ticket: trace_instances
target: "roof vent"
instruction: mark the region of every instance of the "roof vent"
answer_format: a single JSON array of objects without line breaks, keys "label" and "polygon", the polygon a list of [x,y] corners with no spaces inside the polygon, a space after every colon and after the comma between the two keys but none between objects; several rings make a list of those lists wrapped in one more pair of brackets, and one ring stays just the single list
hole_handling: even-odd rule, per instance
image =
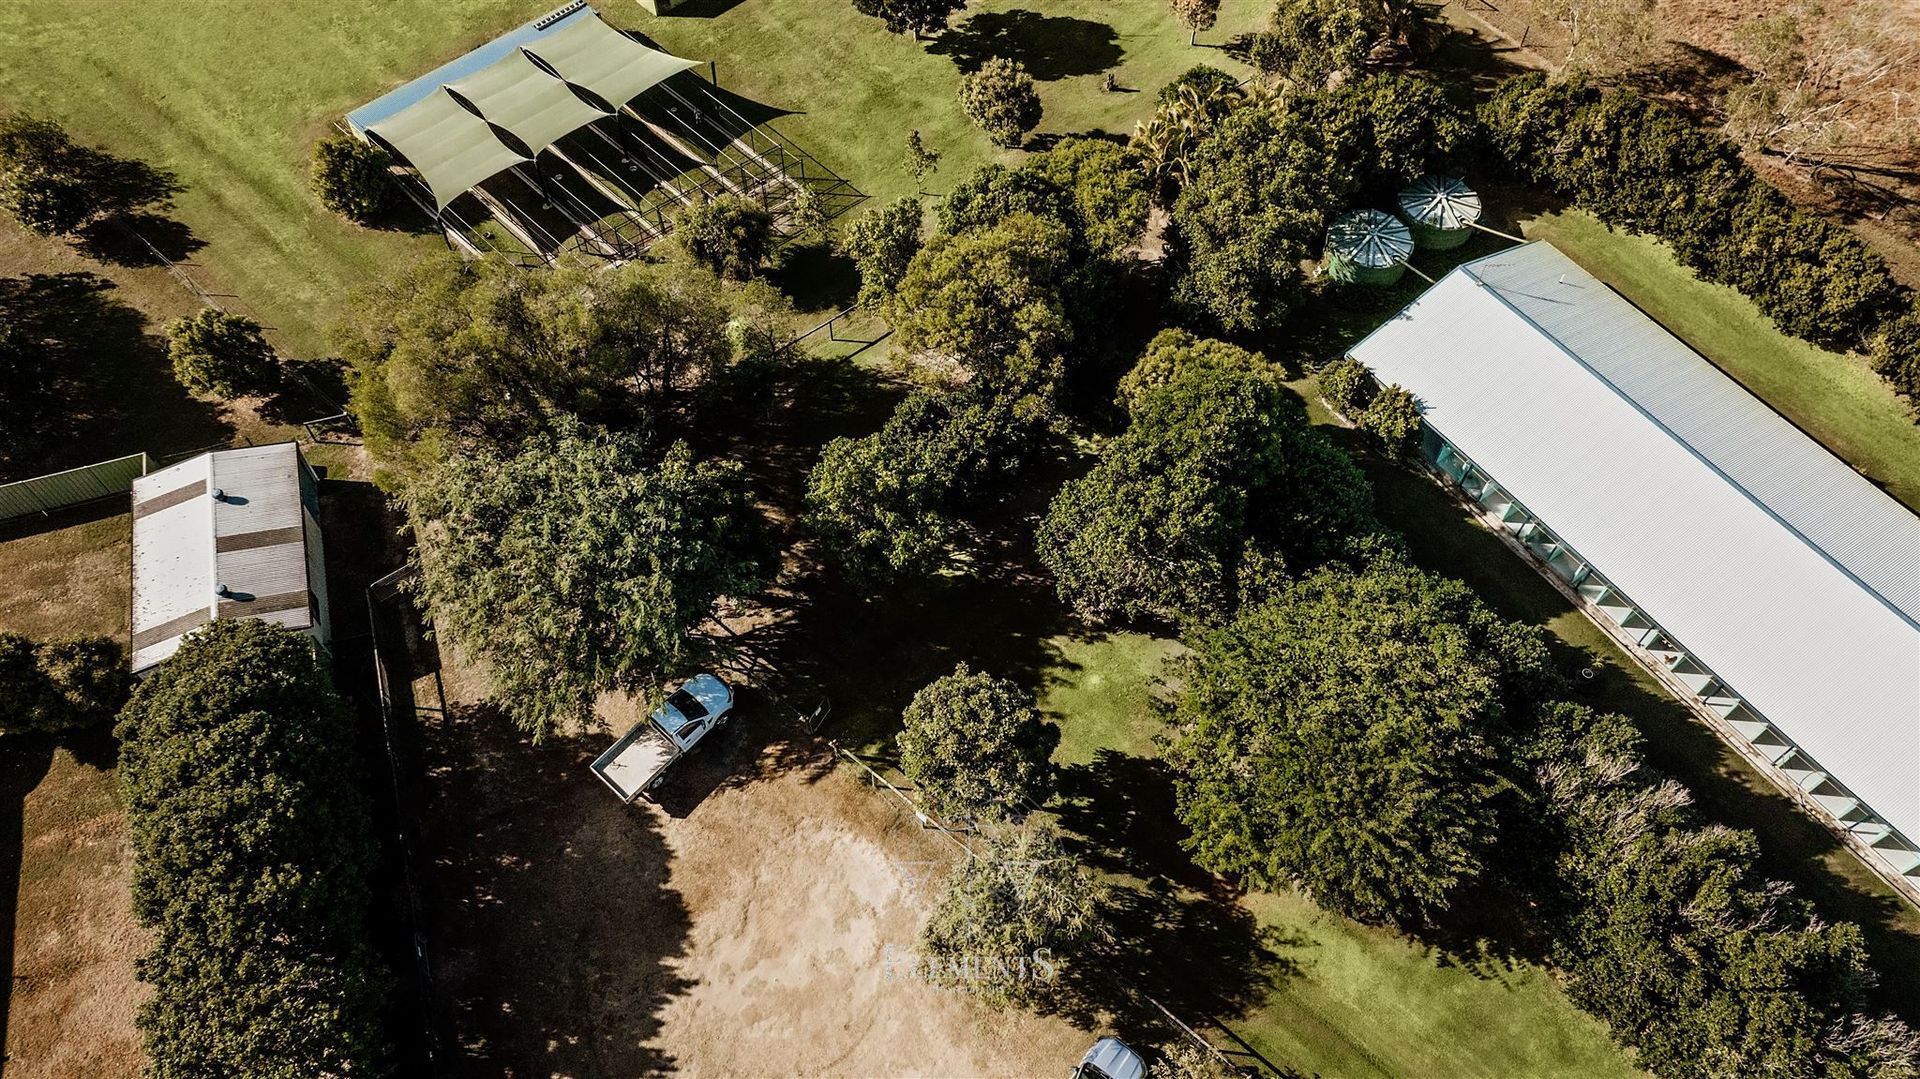
[{"label": "roof vent", "polygon": [[222,582],[215,587],[216,594],[221,597],[229,597],[233,594],[231,588]]},{"label": "roof vent", "polygon": [[212,499],[217,502],[224,502],[226,498],[225,491],[221,488],[214,488],[211,493]]}]

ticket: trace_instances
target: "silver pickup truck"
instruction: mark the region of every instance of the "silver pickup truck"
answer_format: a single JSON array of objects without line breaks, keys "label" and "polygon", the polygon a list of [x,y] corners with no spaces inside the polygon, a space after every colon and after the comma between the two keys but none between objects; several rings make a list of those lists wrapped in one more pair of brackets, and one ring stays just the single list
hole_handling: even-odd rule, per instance
[{"label": "silver pickup truck", "polygon": [[663,705],[621,737],[592,763],[592,770],[626,803],[650,791],[662,778],[669,767],[710,732],[725,723],[734,702],[732,690],[715,674],[703,673],[693,677],[669,694]]}]

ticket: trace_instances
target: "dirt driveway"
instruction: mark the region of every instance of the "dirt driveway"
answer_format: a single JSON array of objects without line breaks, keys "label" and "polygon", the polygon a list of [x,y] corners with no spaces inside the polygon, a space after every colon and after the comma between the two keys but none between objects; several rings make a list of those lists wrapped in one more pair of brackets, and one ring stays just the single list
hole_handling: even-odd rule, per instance
[{"label": "dirt driveway", "polygon": [[958,852],[801,741],[769,737],[768,707],[752,708],[667,785],[658,806],[622,807],[585,767],[609,737],[556,738],[534,747],[485,710],[454,706],[427,727],[427,845],[433,879],[428,926],[450,1074],[608,1078],[674,1072],[698,1075],[972,1076],[1065,1074],[1092,1038],[1061,1021],[985,1011],[957,993],[914,982],[888,958],[910,952],[941,872]]}]

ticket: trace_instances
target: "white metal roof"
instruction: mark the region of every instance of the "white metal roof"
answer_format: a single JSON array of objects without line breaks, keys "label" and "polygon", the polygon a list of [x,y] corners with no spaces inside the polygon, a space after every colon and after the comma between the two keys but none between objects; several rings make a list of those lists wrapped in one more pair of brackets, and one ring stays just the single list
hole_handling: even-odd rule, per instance
[{"label": "white metal roof", "polygon": [[171,656],[185,634],[217,617],[254,617],[302,630],[313,626],[309,605],[308,516],[302,502],[302,463],[295,443],[212,451],[133,480],[132,595],[132,669],[140,672]]},{"label": "white metal roof", "polygon": [[1827,771],[1910,839],[1920,839],[1920,520],[1550,245],[1538,241],[1461,265],[1351,351],[1383,381],[1402,385],[1419,399],[1425,422],[1460,449]]}]

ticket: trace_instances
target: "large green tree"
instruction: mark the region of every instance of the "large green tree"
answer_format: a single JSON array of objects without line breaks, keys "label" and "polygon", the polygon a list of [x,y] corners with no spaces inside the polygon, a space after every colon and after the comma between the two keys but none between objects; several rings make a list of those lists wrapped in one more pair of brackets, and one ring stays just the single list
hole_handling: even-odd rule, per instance
[{"label": "large green tree", "polygon": [[1759,875],[1760,851],[1751,834],[1697,821],[1686,789],[1649,771],[1641,756],[1640,737],[1629,719],[1557,702],[1538,711],[1520,755],[1531,781],[1524,831],[1529,854],[1539,861],[1541,909],[1551,936],[1553,962],[1564,971],[1571,999],[1606,1022],[1655,1074],[1683,1079],[1755,1074],[1801,1079],[1920,1075],[1920,1034],[1893,1017],[1865,1012],[1865,993],[1877,980],[1856,924],[1826,922],[1788,887]]},{"label": "large green tree", "polygon": [[360,224],[375,222],[405,202],[404,196],[392,172],[393,159],[385,150],[362,138],[342,132],[322,139],[315,144],[309,178],[317,196],[328,209]]},{"label": "large green tree", "polygon": [[1069,199],[1072,217],[1091,250],[1102,255],[1118,255],[1139,241],[1147,225],[1150,195],[1143,164],[1135,150],[1105,139],[1070,137],[1034,157],[1022,168],[1056,185]]},{"label": "large green tree", "polygon": [[903,770],[916,785],[918,798],[935,813],[955,821],[985,818],[1021,819],[1047,799],[1052,777],[1051,756],[1059,741],[1059,729],[1040,718],[1031,694],[1014,682],[972,670],[964,662],[951,672],[919,690],[903,712],[903,730],[896,736]]},{"label": "large green tree", "polygon": [[673,236],[693,260],[723,277],[744,281],[754,276],[773,254],[775,238],[773,217],[764,206],[747,198],[730,195],[711,199],[697,206],[683,210],[675,218]]},{"label": "large green tree", "polygon": [[[1109,445],[1092,471],[1062,487],[1037,533],[1039,552],[1064,599],[1094,616],[1209,621],[1230,614],[1244,586],[1272,571],[1303,568],[1351,555],[1375,531],[1366,483],[1351,462],[1314,429],[1275,371],[1248,353],[1235,356],[1217,343],[1161,344],[1187,356],[1193,368],[1180,372],[1178,359],[1150,356],[1155,365],[1153,376],[1130,381],[1141,386],[1128,430]],[[1158,369],[1169,366],[1177,373],[1163,379]]]},{"label": "large green tree", "polygon": [[1481,875],[1498,830],[1493,798],[1507,786],[1503,758],[1511,727],[1508,711],[1534,700],[1553,678],[1544,640],[1539,631],[1494,617],[1465,586],[1386,560],[1360,573],[1329,568],[1285,586],[1225,626],[1197,634],[1173,717],[1178,812],[1198,864],[1266,889],[1297,885],[1328,908],[1368,919],[1404,919],[1445,906],[1456,887]]},{"label": "large green tree", "polygon": [[684,664],[695,650],[690,632],[709,616],[715,599],[757,591],[770,569],[771,555],[762,521],[738,464],[695,460],[685,444],[676,444],[656,461],[637,438],[596,430],[569,418],[556,423],[551,433],[531,436],[510,457],[483,447],[453,459],[408,488],[404,501],[420,529],[420,589],[440,629],[488,665],[501,708],[538,738],[560,721],[586,719],[601,691],[641,689]]},{"label": "large green tree", "polygon": [[854,579],[871,586],[929,574],[946,565],[957,539],[959,515],[1023,462],[1039,435],[1040,417],[1018,398],[973,385],[947,394],[916,392],[901,403],[880,431],[862,438],[838,438],[828,445],[808,478],[806,523],[838,564]]},{"label": "large green tree", "polygon": [[451,455],[484,445],[509,455],[520,442],[566,416],[624,428],[644,427],[662,408],[687,399],[774,336],[781,306],[764,285],[725,286],[711,272],[687,262],[630,263],[614,268],[569,265],[541,274],[524,274],[492,261],[470,264],[449,257],[429,259],[363,293],[341,335],[343,355],[351,362],[352,405],[387,486],[397,487]]},{"label": "large green tree", "polygon": [[307,1076],[374,1074],[387,1053],[381,1019],[388,980],[368,945],[374,848],[350,712],[336,693],[311,639],[250,618],[217,621],[195,632],[142,683],[121,717],[119,770],[134,847],[133,905],[154,940],[138,971],[155,990],[140,1012],[151,1072],[158,1079],[209,1079],[237,1075],[290,1079]]},{"label": "large green tree", "polygon": [[917,39],[944,30],[953,14],[965,8],[967,0],[853,0],[853,8],[861,14],[882,19],[888,31],[901,34],[909,34]]},{"label": "large green tree", "polygon": [[898,348],[974,376],[1011,376],[1019,381],[1047,380],[1076,333],[1075,316],[1085,282],[1076,236],[1069,225],[1023,213],[1012,213],[991,227],[934,237],[916,256],[881,312],[896,332]]},{"label": "large green tree", "polygon": [[939,903],[923,929],[913,973],[933,983],[967,990],[993,1007],[1020,1006],[1043,1010],[1057,1007],[1068,998],[1070,982],[1062,978],[1062,970],[1086,959],[1086,949],[1109,938],[1110,889],[1064,848],[1056,834],[1031,821],[990,838],[953,870]]}]

